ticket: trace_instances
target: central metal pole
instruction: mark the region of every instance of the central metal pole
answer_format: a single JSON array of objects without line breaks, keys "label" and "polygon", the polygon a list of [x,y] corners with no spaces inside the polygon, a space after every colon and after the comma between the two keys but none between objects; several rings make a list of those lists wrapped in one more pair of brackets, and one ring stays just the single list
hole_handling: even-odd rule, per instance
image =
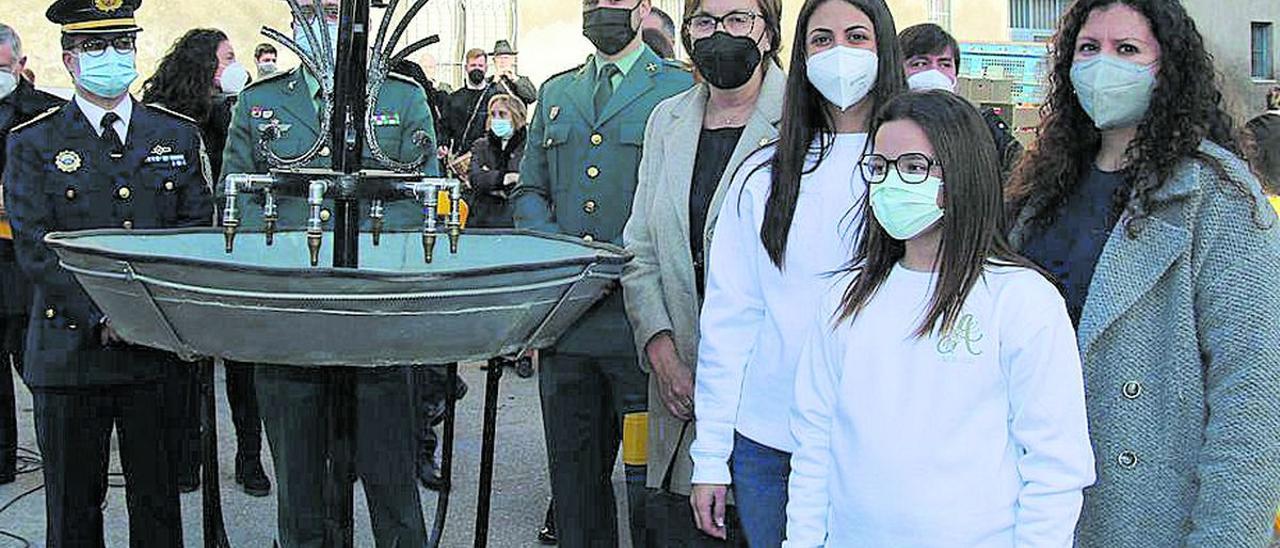
[{"label": "central metal pole", "polygon": [[[359,202],[355,197],[356,178],[349,176],[361,170],[363,164],[365,104],[368,58],[369,0],[343,0],[341,4],[335,66],[333,77],[335,105],[330,136],[334,171],[348,175],[337,181],[335,198],[333,264],[334,268],[357,268],[359,264]],[[326,490],[328,510],[326,548],[349,548],[354,546],[353,507],[353,483],[355,479],[356,373],[355,368],[331,368],[328,373],[330,422],[331,434],[329,442],[330,474],[330,488]]]}]

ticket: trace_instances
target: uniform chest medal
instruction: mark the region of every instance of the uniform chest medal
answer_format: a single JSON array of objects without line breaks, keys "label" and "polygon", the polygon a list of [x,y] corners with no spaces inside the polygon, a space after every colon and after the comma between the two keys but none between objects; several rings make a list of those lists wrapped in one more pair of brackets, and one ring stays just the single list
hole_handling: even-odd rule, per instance
[{"label": "uniform chest medal", "polygon": [[79,170],[82,165],[82,160],[79,154],[70,150],[63,150],[56,155],[55,164],[60,171],[66,173],[73,173]]},{"label": "uniform chest medal", "polygon": [[151,150],[149,154],[144,161],[145,164],[167,164],[171,167],[185,167],[188,163],[184,154],[172,154],[174,148],[162,143],[157,143]]},{"label": "uniform chest medal", "polygon": [[377,113],[372,118],[372,126],[398,126],[402,123],[398,113]]}]

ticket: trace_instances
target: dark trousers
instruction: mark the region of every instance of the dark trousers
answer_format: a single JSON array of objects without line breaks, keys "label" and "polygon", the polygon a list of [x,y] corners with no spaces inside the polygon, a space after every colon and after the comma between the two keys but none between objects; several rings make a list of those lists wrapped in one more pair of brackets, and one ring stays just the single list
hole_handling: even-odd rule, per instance
[{"label": "dark trousers", "polygon": [[[180,403],[172,407],[170,420],[173,451],[177,458],[176,471],[179,477],[197,477],[202,464],[201,445],[201,425],[202,409],[199,366],[192,364],[185,367],[175,367],[170,373],[171,388],[179,395]],[[244,460],[256,460],[260,457],[262,429],[254,383],[254,365],[226,361],[226,390],[237,441],[237,462]]]},{"label": "dark trousers", "polygon": [[[325,516],[324,486],[330,477],[327,471],[327,440],[330,429],[327,413],[329,403],[325,370],[262,365],[256,367],[256,386],[278,484],[278,534],[281,548],[318,548],[324,546]],[[357,373],[356,449],[355,470],[363,484],[369,508],[375,542],[377,547],[422,546],[427,542],[414,469],[414,436],[405,435],[414,428],[409,368],[396,367],[362,370]]]},{"label": "dark trousers", "polygon": [[417,365],[412,368],[413,385],[416,408],[416,436],[418,451],[417,456],[418,462],[426,462],[426,459],[433,459],[435,450],[439,444],[439,437],[434,428],[437,421],[442,420],[447,403],[446,383],[447,379],[447,370],[445,366]]},{"label": "dark trousers", "polygon": [[[611,359],[557,354],[543,356],[539,374],[539,385],[548,451],[552,494],[555,501],[555,517],[560,548],[613,547],[619,545],[616,506],[611,477],[622,437],[623,417],[628,414],[647,410],[647,378],[633,359],[619,358]],[[645,546],[644,537],[645,491],[643,477],[635,478],[628,474],[628,506],[633,546]]]},{"label": "dark trousers", "polygon": [[5,352],[0,352],[0,478],[16,473],[18,438],[15,389],[14,378],[12,372],[14,368],[21,368],[22,358],[21,354],[12,354]]},{"label": "dark trousers", "polygon": [[721,540],[707,535],[699,530],[696,526],[689,496],[658,489],[649,489],[646,507],[646,534],[647,548],[723,548],[748,546],[740,534],[736,509],[732,506],[728,507],[726,513],[726,524],[727,540]]},{"label": "dark trousers", "polygon": [[104,545],[102,508],[107,492],[111,431],[115,427],[119,438],[119,451],[126,487],[130,547],[182,547],[182,527],[176,481],[167,452],[164,431],[166,402],[171,399],[164,382],[158,381],[144,384],[57,389],[34,388],[33,398],[37,439],[43,457],[47,524],[47,546],[53,548],[100,547]]}]

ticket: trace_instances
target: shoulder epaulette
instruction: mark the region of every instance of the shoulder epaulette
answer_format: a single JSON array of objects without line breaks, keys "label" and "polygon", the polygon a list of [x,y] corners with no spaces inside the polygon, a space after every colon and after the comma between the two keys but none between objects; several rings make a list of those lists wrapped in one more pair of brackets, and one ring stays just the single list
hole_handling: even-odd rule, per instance
[{"label": "shoulder epaulette", "polygon": [[16,125],[9,130],[11,134],[30,126],[50,116],[61,109],[64,105],[59,105],[48,109],[40,114],[22,123]]},{"label": "shoulder epaulette", "polygon": [[693,65],[679,60],[667,59],[662,59],[663,64],[669,68],[680,70],[687,72],[692,72],[693,68]]},{"label": "shoulder epaulette", "polygon": [[186,115],[170,109],[158,103],[147,103],[146,106],[161,112],[178,118],[182,120],[198,126],[198,122],[194,119]]},{"label": "shoulder epaulette", "polygon": [[248,84],[245,88],[246,90],[258,85],[292,74],[300,68],[296,67],[291,69],[283,71],[279,71],[263,77]]},{"label": "shoulder epaulette", "polygon": [[416,80],[408,76],[393,72],[391,72],[387,75],[389,79],[395,79],[407,83],[412,84],[418,87],[421,87]]}]

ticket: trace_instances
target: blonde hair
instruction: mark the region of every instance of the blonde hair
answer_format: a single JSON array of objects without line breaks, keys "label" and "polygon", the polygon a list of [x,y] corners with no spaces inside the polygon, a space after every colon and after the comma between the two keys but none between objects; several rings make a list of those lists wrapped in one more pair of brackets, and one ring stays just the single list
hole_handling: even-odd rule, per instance
[{"label": "blonde hair", "polygon": [[511,117],[514,129],[519,129],[525,127],[527,120],[527,110],[522,100],[507,94],[497,94],[492,97],[487,106],[486,112],[491,112],[495,106],[500,104],[505,106],[511,114]]}]

